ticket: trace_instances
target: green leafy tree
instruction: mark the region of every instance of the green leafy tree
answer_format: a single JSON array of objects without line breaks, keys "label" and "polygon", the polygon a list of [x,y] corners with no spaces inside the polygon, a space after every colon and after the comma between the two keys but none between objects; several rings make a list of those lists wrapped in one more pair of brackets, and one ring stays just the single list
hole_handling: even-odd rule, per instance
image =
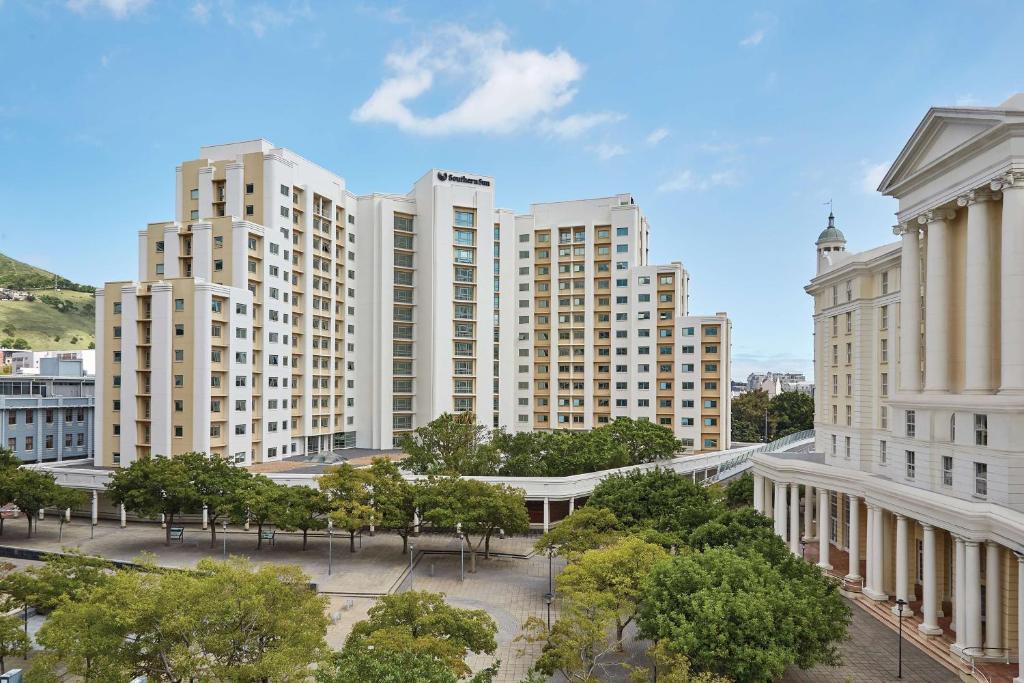
[{"label": "green leafy tree", "polygon": [[766,418],[769,408],[769,398],[767,392],[760,390],[743,393],[732,400],[731,409],[732,413],[731,422],[731,430],[732,440],[742,442],[766,442],[769,436],[766,432]]},{"label": "green leafy tree", "polygon": [[376,683],[458,683],[461,679],[442,661],[436,659],[428,653],[416,653],[404,650],[396,650],[388,648],[358,648],[354,647],[335,655],[327,662],[319,666],[316,673],[316,683],[351,683],[357,681],[372,681]]},{"label": "green leafy tree", "polygon": [[724,494],[724,498],[727,505],[731,508],[743,507],[744,506],[751,507],[753,504],[754,483],[752,474],[747,472],[729,482],[725,487]]},{"label": "green leafy tree", "polygon": [[227,562],[201,561],[194,572],[178,572],[123,570],[113,574],[110,581],[74,601],[63,601],[41,627],[37,639],[46,650],[29,681],[51,680],[54,673],[91,680],[127,680],[140,674],[159,681],[217,681],[237,683],[259,681],[298,683],[309,678],[309,666],[326,655],[326,599],[309,589],[308,578],[296,567],[270,564],[257,567],[236,558]]},{"label": "green leafy tree", "polygon": [[1,504],[15,504],[25,516],[28,535],[30,538],[36,525],[36,511],[58,504],[63,505],[64,501],[70,500],[70,494],[65,493],[56,483],[52,474],[21,467],[15,469],[10,468],[0,473],[6,481],[0,487],[5,499]]},{"label": "green leafy tree", "polygon": [[586,551],[574,562],[568,565],[556,579],[556,584],[567,600],[579,605],[589,605],[611,615],[614,622],[616,648],[621,650],[624,628],[635,619],[642,597],[642,583],[655,565],[668,557],[668,553],[660,546],[646,542],[639,538],[628,536],[607,547]]},{"label": "green leafy tree", "polygon": [[508,534],[522,533],[529,529],[529,519],[526,509],[524,491],[504,485],[487,483],[475,480],[452,478],[442,478],[432,481],[425,489],[419,498],[424,518],[436,526],[444,528],[454,528],[460,526],[464,541],[470,553],[470,572],[476,572],[476,556],[482,547],[488,552],[490,537],[501,528]]},{"label": "green leafy tree", "polygon": [[355,538],[357,533],[370,524],[375,510],[371,506],[371,493],[369,487],[372,475],[366,470],[358,470],[348,462],[329,468],[318,480],[320,488],[329,499],[330,509],[328,516],[333,525],[348,532],[350,537],[350,552],[355,553]]},{"label": "green leafy tree", "polygon": [[650,681],[654,683],[730,683],[729,679],[706,672],[697,673],[692,671],[689,659],[684,655],[671,651],[664,642],[658,642],[649,647],[647,651],[649,666],[645,667],[634,667],[630,674],[630,682],[635,683],[646,683]]},{"label": "green leafy tree", "polygon": [[271,523],[281,515],[284,508],[287,487],[276,483],[264,475],[256,474],[242,481],[236,489],[230,503],[230,517],[237,524],[251,523],[257,526],[257,550],[261,550],[262,546],[264,526]]},{"label": "green leafy tree", "polygon": [[535,616],[528,617],[523,627],[523,632],[519,639],[532,643],[542,643],[541,653],[530,671],[544,674],[540,680],[546,681],[556,673],[572,683],[596,683],[599,679],[597,673],[613,666],[617,651],[616,645],[608,638],[610,613],[592,605],[578,605],[565,608],[549,632],[544,621]]},{"label": "green leafy tree", "polygon": [[570,561],[587,551],[609,545],[624,534],[614,513],[605,508],[588,505],[576,510],[572,514],[553,526],[537,540],[534,547],[537,552],[545,552],[547,548],[554,547],[556,554],[566,557]]},{"label": "green leafy tree", "polygon": [[417,498],[422,486],[406,481],[402,476],[397,464],[385,458],[373,458],[369,471],[369,483],[372,494],[373,523],[382,528],[394,531],[403,539],[402,553],[408,552],[408,540],[414,529],[414,520],[417,509]]},{"label": "green leafy tree", "polygon": [[694,482],[688,477],[663,468],[606,477],[595,488],[587,503],[587,507],[603,507],[612,511],[626,530],[649,530],[648,538],[667,546],[683,544],[692,530],[721,513],[721,506],[710,489]]},{"label": "green leafy tree", "polygon": [[810,395],[794,391],[787,391],[772,397],[769,403],[769,412],[773,428],[772,438],[777,439],[803,430],[814,429],[814,401]]},{"label": "green leafy tree", "polygon": [[663,643],[673,652],[687,656],[696,669],[738,680],[767,683],[779,679],[790,664],[808,668],[818,664],[837,665],[839,661],[838,642],[845,637],[849,614],[835,587],[818,575],[819,584],[789,579],[757,552],[721,547],[698,552],[685,552],[656,566],[644,586],[645,597],[638,619],[639,635]]},{"label": "green leafy tree", "polygon": [[551,434],[547,432],[524,431],[511,433],[499,428],[491,432],[491,444],[495,451],[500,462],[499,473],[505,476],[544,476],[546,473],[543,455],[547,449]]},{"label": "green leafy tree", "polygon": [[188,452],[175,457],[184,464],[200,505],[206,505],[210,534],[210,548],[216,544],[217,522],[230,516],[233,501],[237,491],[251,476],[245,469],[235,466],[225,458],[198,452]]},{"label": "green leafy tree", "polygon": [[326,496],[319,490],[303,486],[287,486],[281,490],[280,508],[273,520],[277,527],[286,530],[302,530],[302,549],[306,551],[308,534],[309,530],[320,530],[327,527],[327,515],[330,510],[330,504]]},{"label": "green leafy tree", "polygon": [[492,654],[497,650],[497,625],[485,611],[456,608],[445,603],[443,594],[423,591],[408,591],[382,596],[368,612],[368,618],[355,624],[344,646],[343,655],[358,656],[370,650],[384,649],[393,652],[407,652],[418,656],[425,655],[445,665],[456,677],[464,677],[471,672],[464,659],[469,653]]},{"label": "green leafy tree", "polygon": [[170,545],[170,536],[175,517],[185,513],[195,512],[202,504],[185,460],[178,458],[143,456],[129,465],[114,472],[108,485],[107,490],[115,504],[123,504],[126,510],[144,517],[156,518],[164,514],[166,523],[165,545]]},{"label": "green leafy tree", "polygon": [[626,417],[620,417],[607,425],[599,428],[594,432],[607,432],[613,442],[625,451],[626,458],[623,465],[641,464],[672,457],[681,450],[681,442],[675,438],[671,430],[653,422],[645,420],[636,420]]},{"label": "green leafy tree", "polygon": [[399,445],[407,455],[402,465],[411,472],[422,474],[461,475],[491,475],[497,473],[499,456],[487,438],[487,429],[477,423],[475,414],[471,412],[453,413],[444,413],[412,433],[403,437]]},{"label": "green leafy tree", "polygon": [[87,556],[77,551],[71,551],[64,553],[44,556],[42,565],[31,566],[23,571],[30,582],[30,605],[45,611],[53,610],[64,600],[78,600],[95,587],[103,585],[108,581],[113,565],[108,561],[101,558]]},{"label": "green leafy tree", "polygon": [[26,657],[30,647],[30,640],[23,630],[21,621],[17,616],[0,616],[0,672],[6,671],[5,662],[7,657],[15,656]]}]

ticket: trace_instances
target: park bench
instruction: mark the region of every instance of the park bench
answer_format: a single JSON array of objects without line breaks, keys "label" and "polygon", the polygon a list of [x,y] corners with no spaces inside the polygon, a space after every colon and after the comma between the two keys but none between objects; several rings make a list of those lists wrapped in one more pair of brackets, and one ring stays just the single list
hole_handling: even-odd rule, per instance
[{"label": "park bench", "polygon": [[264,530],[260,532],[260,537],[261,541],[265,541],[269,542],[272,546],[276,546],[275,537],[277,531],[271,530]]},{"label": "park bench", "polygon": [[170,540],[180,542],[178,543],[183,543],[184,527],[171,527],[169,536]]}]

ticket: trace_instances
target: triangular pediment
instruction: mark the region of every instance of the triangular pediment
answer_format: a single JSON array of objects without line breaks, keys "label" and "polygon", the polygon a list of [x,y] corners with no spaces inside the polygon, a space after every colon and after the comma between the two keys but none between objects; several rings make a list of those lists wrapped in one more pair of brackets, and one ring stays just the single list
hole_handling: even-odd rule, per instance
[{"label": "triangular pediment", "polygon": [[1006,120],[998,112],[986,111],[944,111],[932,109],[921,123],[887,173],[878,189],[884,194],[888,194],[896,186],[986,134]]}]

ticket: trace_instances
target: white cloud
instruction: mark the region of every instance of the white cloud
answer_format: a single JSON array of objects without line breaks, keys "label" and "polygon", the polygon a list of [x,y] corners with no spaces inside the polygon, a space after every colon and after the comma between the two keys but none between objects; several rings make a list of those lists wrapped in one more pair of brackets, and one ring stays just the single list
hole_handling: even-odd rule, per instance
[{"label": "white cloud", "polygon": [[861,188],[865,193],[874,195],[882,181],[890,166],[890,162],[884,162],[873,164],[866,161],[861,161],[862,169]]},{"label": "white cloud", "polygon": [[696,191],[703,192],[717,187],[734,186],[738,181],[737,174],[731,170],[718,171],[706,176],[702,176],[689,169],[684,169],[658,186],[658,192],[675,192]]},{"label": "white cloud", "polygon": [[546,119],[541,121],[540,128],[547,133],[567,139],[576,138],[596,127],[618,122],[624,119],[626,115],[616,112],[600,112],[584,114],[573,114],[560,119]]},{"label": "white cloud", "polygon": [[661,127],[654,130],[645,138],[648,145],[655,146],[665,139],[670,136],[670,132],[667,128]]},{"label": "white cloud", "polygon": [[[352,119],[358,122],[379,122],[392,124],[404,131],[427,135],[437,135],[461,132],[505,133],[519,129],[565,106],[575,97],[574,84],[582,77],[583,67],[572,55],[560,48],[546,54],[533,50],[516,50],[508,47],[509,37],[501,28],[477,33],[460,26],[446,25],[436,30],[415,48],[395,50],[387,55],[386,63],[392,74],[381,83],[367,100],[352,113]],[[433,116],[418,114],[410,109],[411,103],[434,88],[438,81],[450,81],[469,85],[469,91],[453,107]],[[566,130],[574,127],[566,123]]]},{"label": "white cloud", "polygon": [[956,97],[955,106],[962,107],[972,107],[981,105],[981,102],[973,94],[967,94]]},{"label": "white cloud", "polygon": [[190,12],[193,18],[200,23],[205,24],[208,22],[210,13],[210,8],[208,4],[201,1],[197,1],[191,7]]},{"label": "white cloud", "polygon": [[739,45],[745,47],[751,47],[758,46],[764,39],[766,31],[765,29],[758,29],[741,40]]},{"label": "white cloud", "polygon": [[588,147],[587,149],[595,153],[601,160],[608,160],[625,154],[627,150],[622,145],[607,143],[601,143]]},{"label": "white cloud", "polygon": [[122,19],[143,9],[149,4],[150,0],[67,0],[67,7],[71,10],[78,13],[84,13],[94,8],[98,8],[107,11],[116,18]]}]

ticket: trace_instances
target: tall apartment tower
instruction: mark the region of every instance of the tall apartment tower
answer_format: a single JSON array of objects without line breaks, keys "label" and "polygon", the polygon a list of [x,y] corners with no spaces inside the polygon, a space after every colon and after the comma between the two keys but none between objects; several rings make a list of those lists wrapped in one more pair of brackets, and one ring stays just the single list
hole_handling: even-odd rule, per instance
[{"label": "tall apartment tower", "polygon": [[444,412],[474,412],[481,425],[523,429],[592,428],[620,416],[649,419],[670,428],[693,452],[729,447],[729,321],[725,315],[687,316],[687,274],[681,264],[648,265],[648,223],[630,196],[535,205],[526,217],[495,207],[493,178],[433,168],[406,194],[352,195],[342,178],[265,139],[200,148],[200,158],[177,167],[175,221],[151,224],[139,233],[138,280],[107,283],[97,294],[97,465],[122,466],[143,455],[206,451],[246,464],[351,447],[383,449]]}]

